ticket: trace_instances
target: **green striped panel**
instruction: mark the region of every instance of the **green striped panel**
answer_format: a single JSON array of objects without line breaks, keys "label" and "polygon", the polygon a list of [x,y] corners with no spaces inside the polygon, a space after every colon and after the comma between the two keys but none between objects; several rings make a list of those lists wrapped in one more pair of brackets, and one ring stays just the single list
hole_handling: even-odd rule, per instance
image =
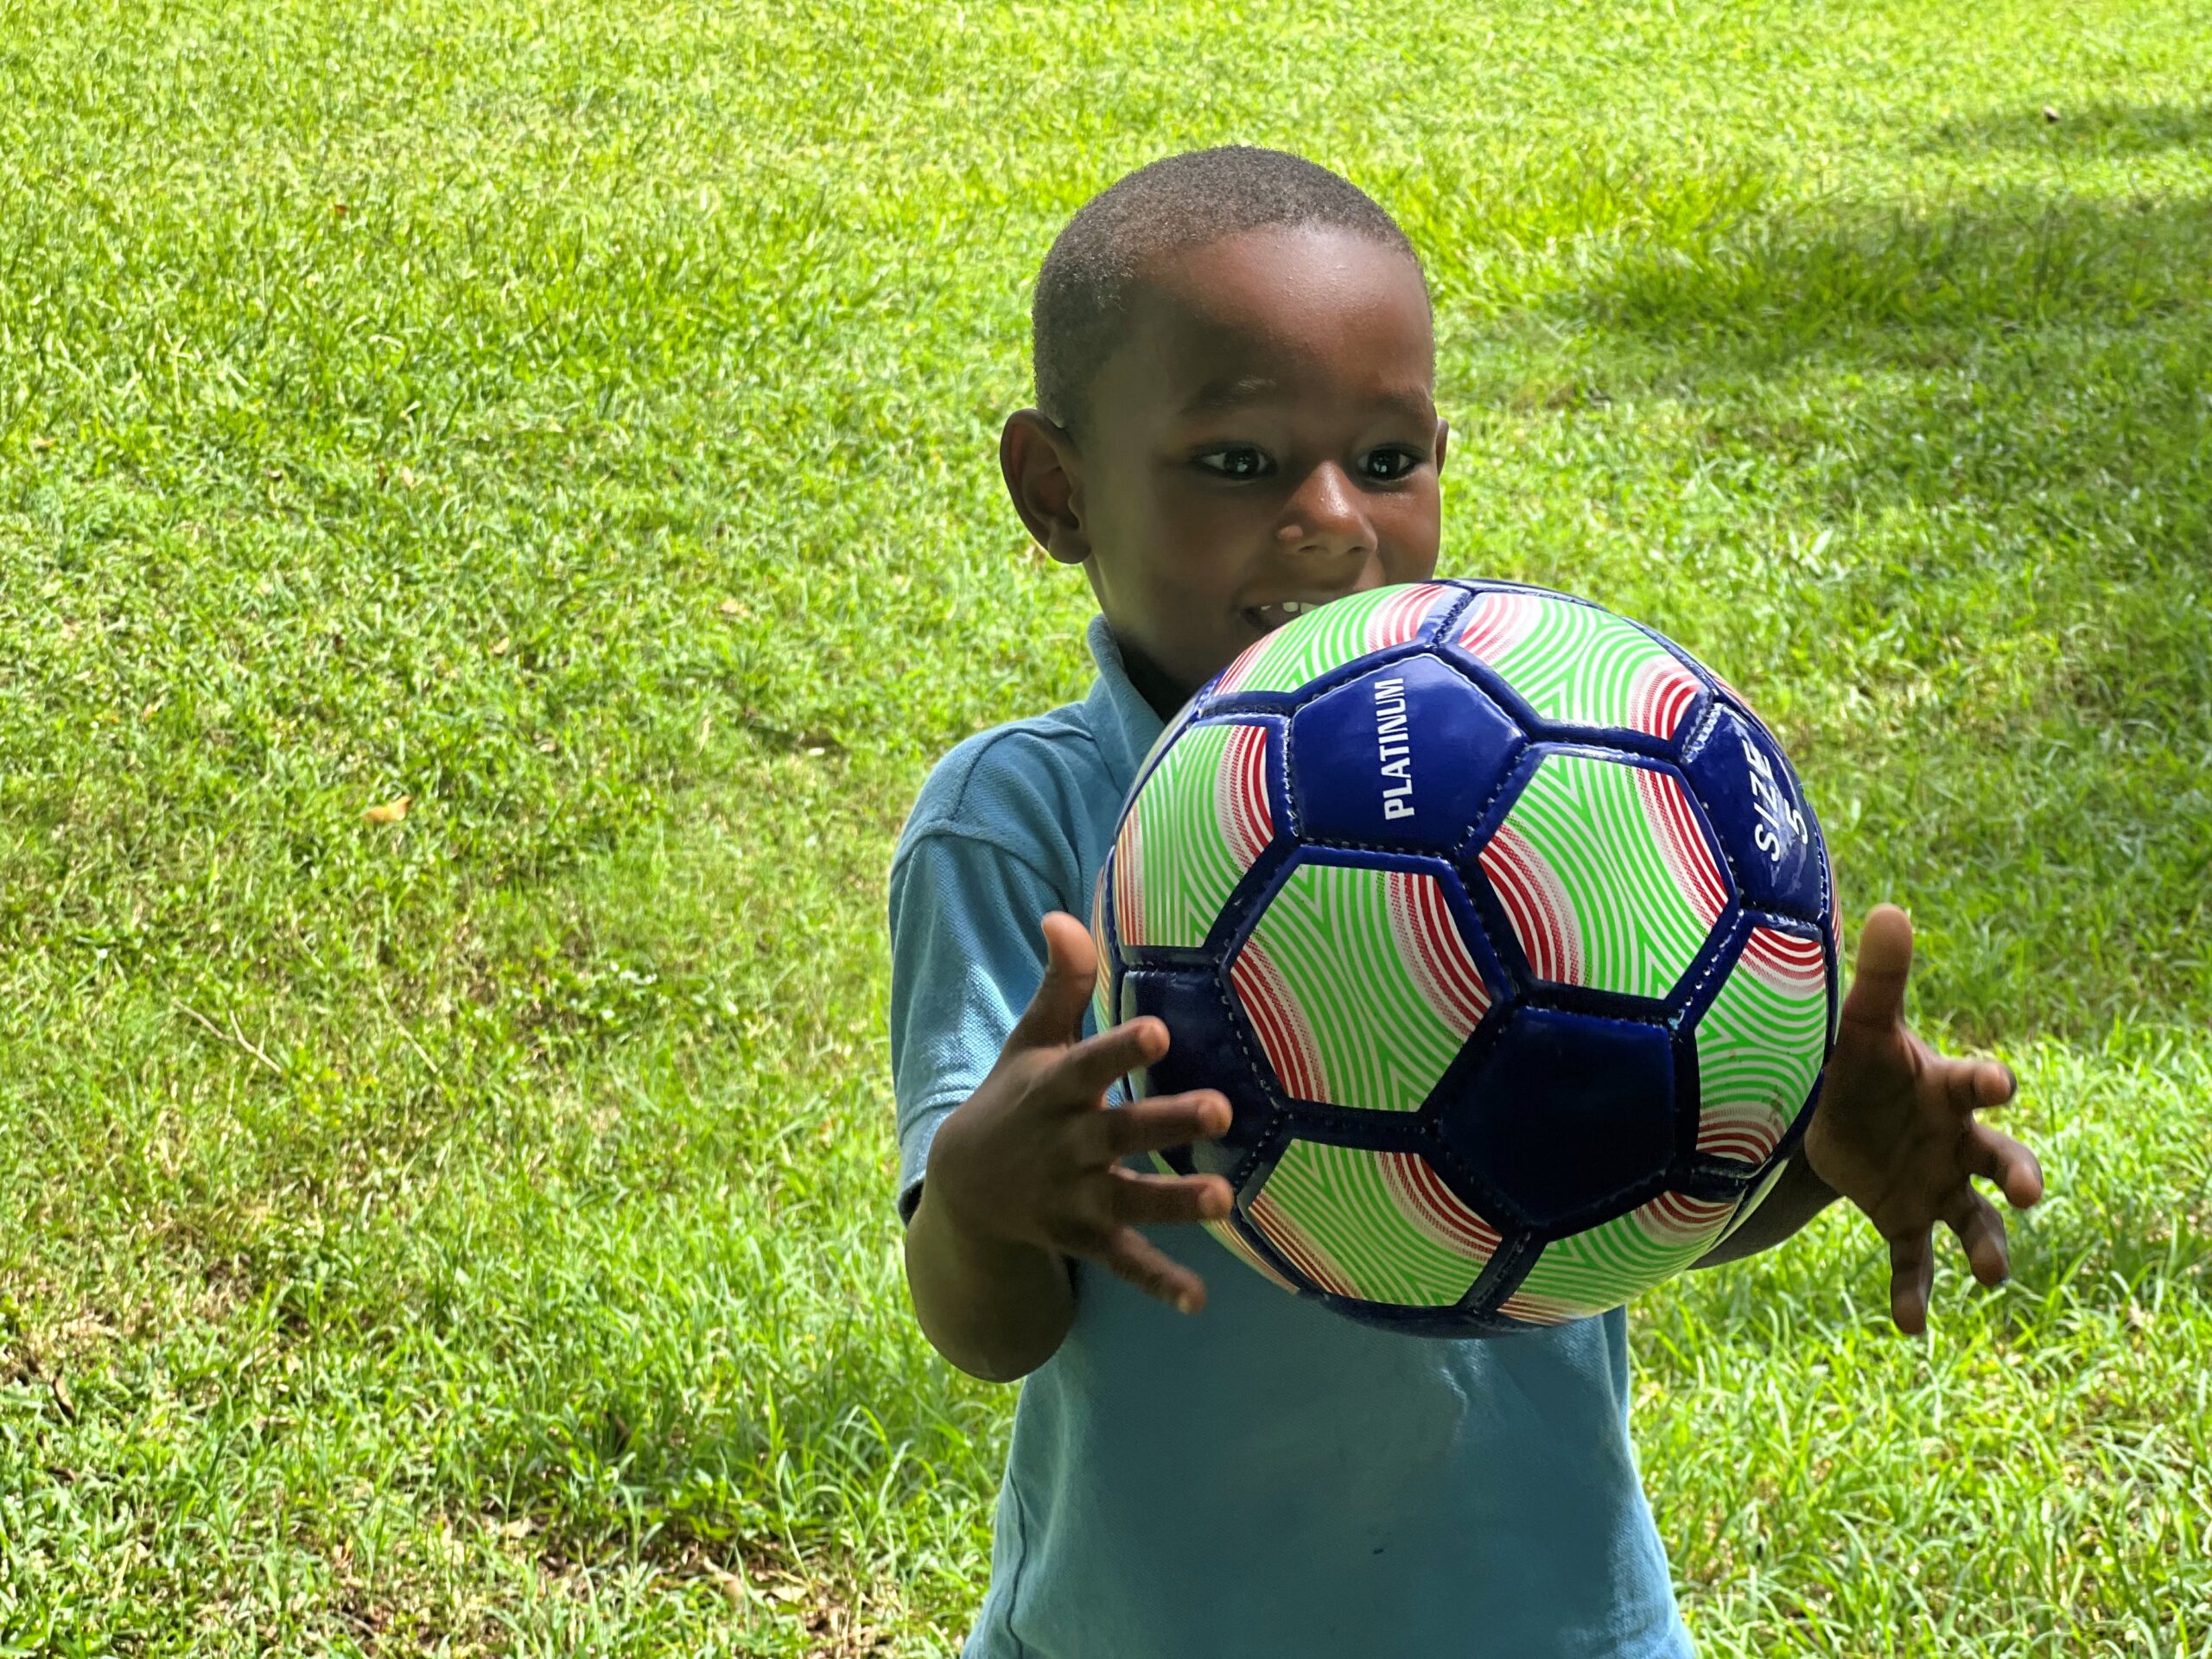
[{"label": "green striped panel", "polygon": [[1688,969],[1706,942],[1709,928],[1676,883],[1638,794],[1633,766],[1581,755],[1554,753],[1547,756],[1508,814],[1507,822],[1529,842],[1557,875],[1576,914],[1582,945],[1581,985],[1643,997],[1664,998]]},{"label": "green striped panel", "polygon": [[1764,1157],[1803,1104],[1824,1062],[1829,1021],[1828,998],[1824,971],[1793,981],[1758,971],[1753,961],[1739,955],[1711,1007],[1700,1017],[1694,1032],[1700,1084],[1700,1150],[1754,1161]]},{"label": "green striped panel", "polygon": [[1136,777],[1141,780],[1147,779],[1154,765],[1179,738],[1183,731],[1196,717],[1199,710],[1196,700],[1185,704],[1165,727],[1146,753],[1136,771]]},{"label": "green striped panel", "polygon": [[1587,1315],[1617,1306],[1684,1269],[1710,1249],[1729,1219],[1726,1208],[1688,1230],[1661,1226],[1653,1219],[1656,1210],[1681,1202],[1669,1194],[1629,1214],[1548,1244],[1513,1293],[1556,1301]]},{"label": "green striped panel", "polygon": [[[1409,589],[1400,585],[1348,595],[1296,618],[1261,639],[1226,671],[1215,695],[1295,691],[1317,677],[1350,664],[1378,647],[1373,629],[1380,613],[1406,604]],[[1410,639],[1409,631],[1392,630]],[[1440,599],[1447,590],[1439,590],[1434,596]]]},{"label": "green striped panel", "polygon": [[1448,1024],[1431,1006],[1396,947],[1389,910],[1389,871],[1301,862],[1269,901],[1252,936],[1274,966],[1312,1031],[1334,1104],[1408,1113],[1418,1109],[1457,1052],[1466,1033]]},{"label": "green striped panel", "polygon": [[1235,728],[1226,725],[1199,725],[1186,729],[1144,785],[1135,804],[1135,836],[1123,835],[1131,855],[1122,859],[1124,881],[1135,875],[1135,905],[1117,913],[1127,918],[1130,942],[1142,946],[1200,947],[1243,870],[1223,837],[1216,804],[1223,759]]},{"label": "green striped panel", "polygon": [[1396,1204],[1380,1166],[1378,1153],[1294,1139],[1268,1177],[1263,1192],[1319,1244],[1344,1272],[1355,1294],[1365,1300],[1409,1306],[1443,1306],[1458,1301],[1478,1278],[1483,1264],[1445,1248],[1416,1227]]},{"label": "green striped panel", "polygon": [[1533,612],[1519,637],[1493,656],[1484,653],[1484,659],[1543,719],[1564,723],[1637,729],[1640,726],[1633,693],[1639,672],[1652,665],[1681,675],[1679,664],[1662,646],[1624,619],[1600,609],[1538,595],[1515,596]]}]

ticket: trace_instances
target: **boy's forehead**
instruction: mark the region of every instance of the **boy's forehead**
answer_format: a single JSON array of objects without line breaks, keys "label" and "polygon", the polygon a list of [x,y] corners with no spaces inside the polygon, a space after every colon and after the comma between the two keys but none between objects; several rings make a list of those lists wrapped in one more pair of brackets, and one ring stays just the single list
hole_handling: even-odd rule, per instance
[{"label": "boy's forehead", "polygon": [[1125,386],[1186,415],[1292,397],[1319,378],[1347,391],[1355,380],[1367,397],[1431,408],[1434,349],[1428,303],[1419,267],[1400,250],[1332,227],[1297,227],[1248,232],[1162,256],[1143,271],[1131,290],[1128,350],[1116,354]]}]

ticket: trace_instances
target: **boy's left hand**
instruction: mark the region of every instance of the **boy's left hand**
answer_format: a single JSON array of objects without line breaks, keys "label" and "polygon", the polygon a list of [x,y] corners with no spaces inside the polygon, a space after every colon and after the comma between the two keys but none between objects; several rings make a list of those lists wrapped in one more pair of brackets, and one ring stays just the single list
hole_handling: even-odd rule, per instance
[{"label": "boy's left hand", "polygon": [[2014,1208],[2026,1208],[2042,1197],[2043,1180],[2037,1160],[2025,1147],[1977,1121],[1976,1112],[2004,1104],[2017,1087],[2010,1069],[1994,1061],[1955,1059],[1941,1055],[1905,1026],[1903,1004],[1912,956],[1912,927],[1903,910],[1884,904],[1871,912],[1861,937],[1854,979],[1842,1006],[1839,1034],[1821,1098],[1805,1134],[1804,1155],[1814,1173],[1867,1214],[1890,1245],[1891,1313],[1897,1329],[1911,1335],[1924,1331],[1933,1273],[1932,1230],[1941,1221],[1960,1237],[1976,1279],[1991,1287],[2003,1281],[2009,1271],[2005,1223],[1999,1212],[1972,1184],[1977,1175],[1996,1185]]}]

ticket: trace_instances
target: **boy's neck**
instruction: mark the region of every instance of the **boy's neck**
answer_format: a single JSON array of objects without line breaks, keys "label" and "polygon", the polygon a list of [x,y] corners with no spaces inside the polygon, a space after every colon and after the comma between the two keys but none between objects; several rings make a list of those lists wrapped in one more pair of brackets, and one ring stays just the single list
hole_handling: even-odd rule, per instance
[{"label": "boy's neck", "polygon": [[1142,652],[1129,643],[1108,619],[1107,626],[1130,683],[1163,721],[1171,721],[1197,688],[1183,689],[1150,661]]}]

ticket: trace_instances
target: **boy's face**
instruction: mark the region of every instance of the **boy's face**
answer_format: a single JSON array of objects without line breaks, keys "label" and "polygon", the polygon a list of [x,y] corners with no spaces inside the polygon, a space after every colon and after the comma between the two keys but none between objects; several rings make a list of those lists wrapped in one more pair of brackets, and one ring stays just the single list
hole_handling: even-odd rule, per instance
[{"label": "boy's face", "polygon": [[1140,690],[1166,713],[1250,644],[1304,608],[1371,588],[1428,577],[1438,556],[1440,475],[1447,435],[1433,404],[1433,335],[1422,277],[1404,253],[1340,229],[1308,227],[1249,232],[1160,259],[1136,286],[1128,336],[1097,374],[1080,441],[1029,410],[1010,422],[1002,449],[1008,484],[1032,531],[1055,558],[1084,564]]}]

